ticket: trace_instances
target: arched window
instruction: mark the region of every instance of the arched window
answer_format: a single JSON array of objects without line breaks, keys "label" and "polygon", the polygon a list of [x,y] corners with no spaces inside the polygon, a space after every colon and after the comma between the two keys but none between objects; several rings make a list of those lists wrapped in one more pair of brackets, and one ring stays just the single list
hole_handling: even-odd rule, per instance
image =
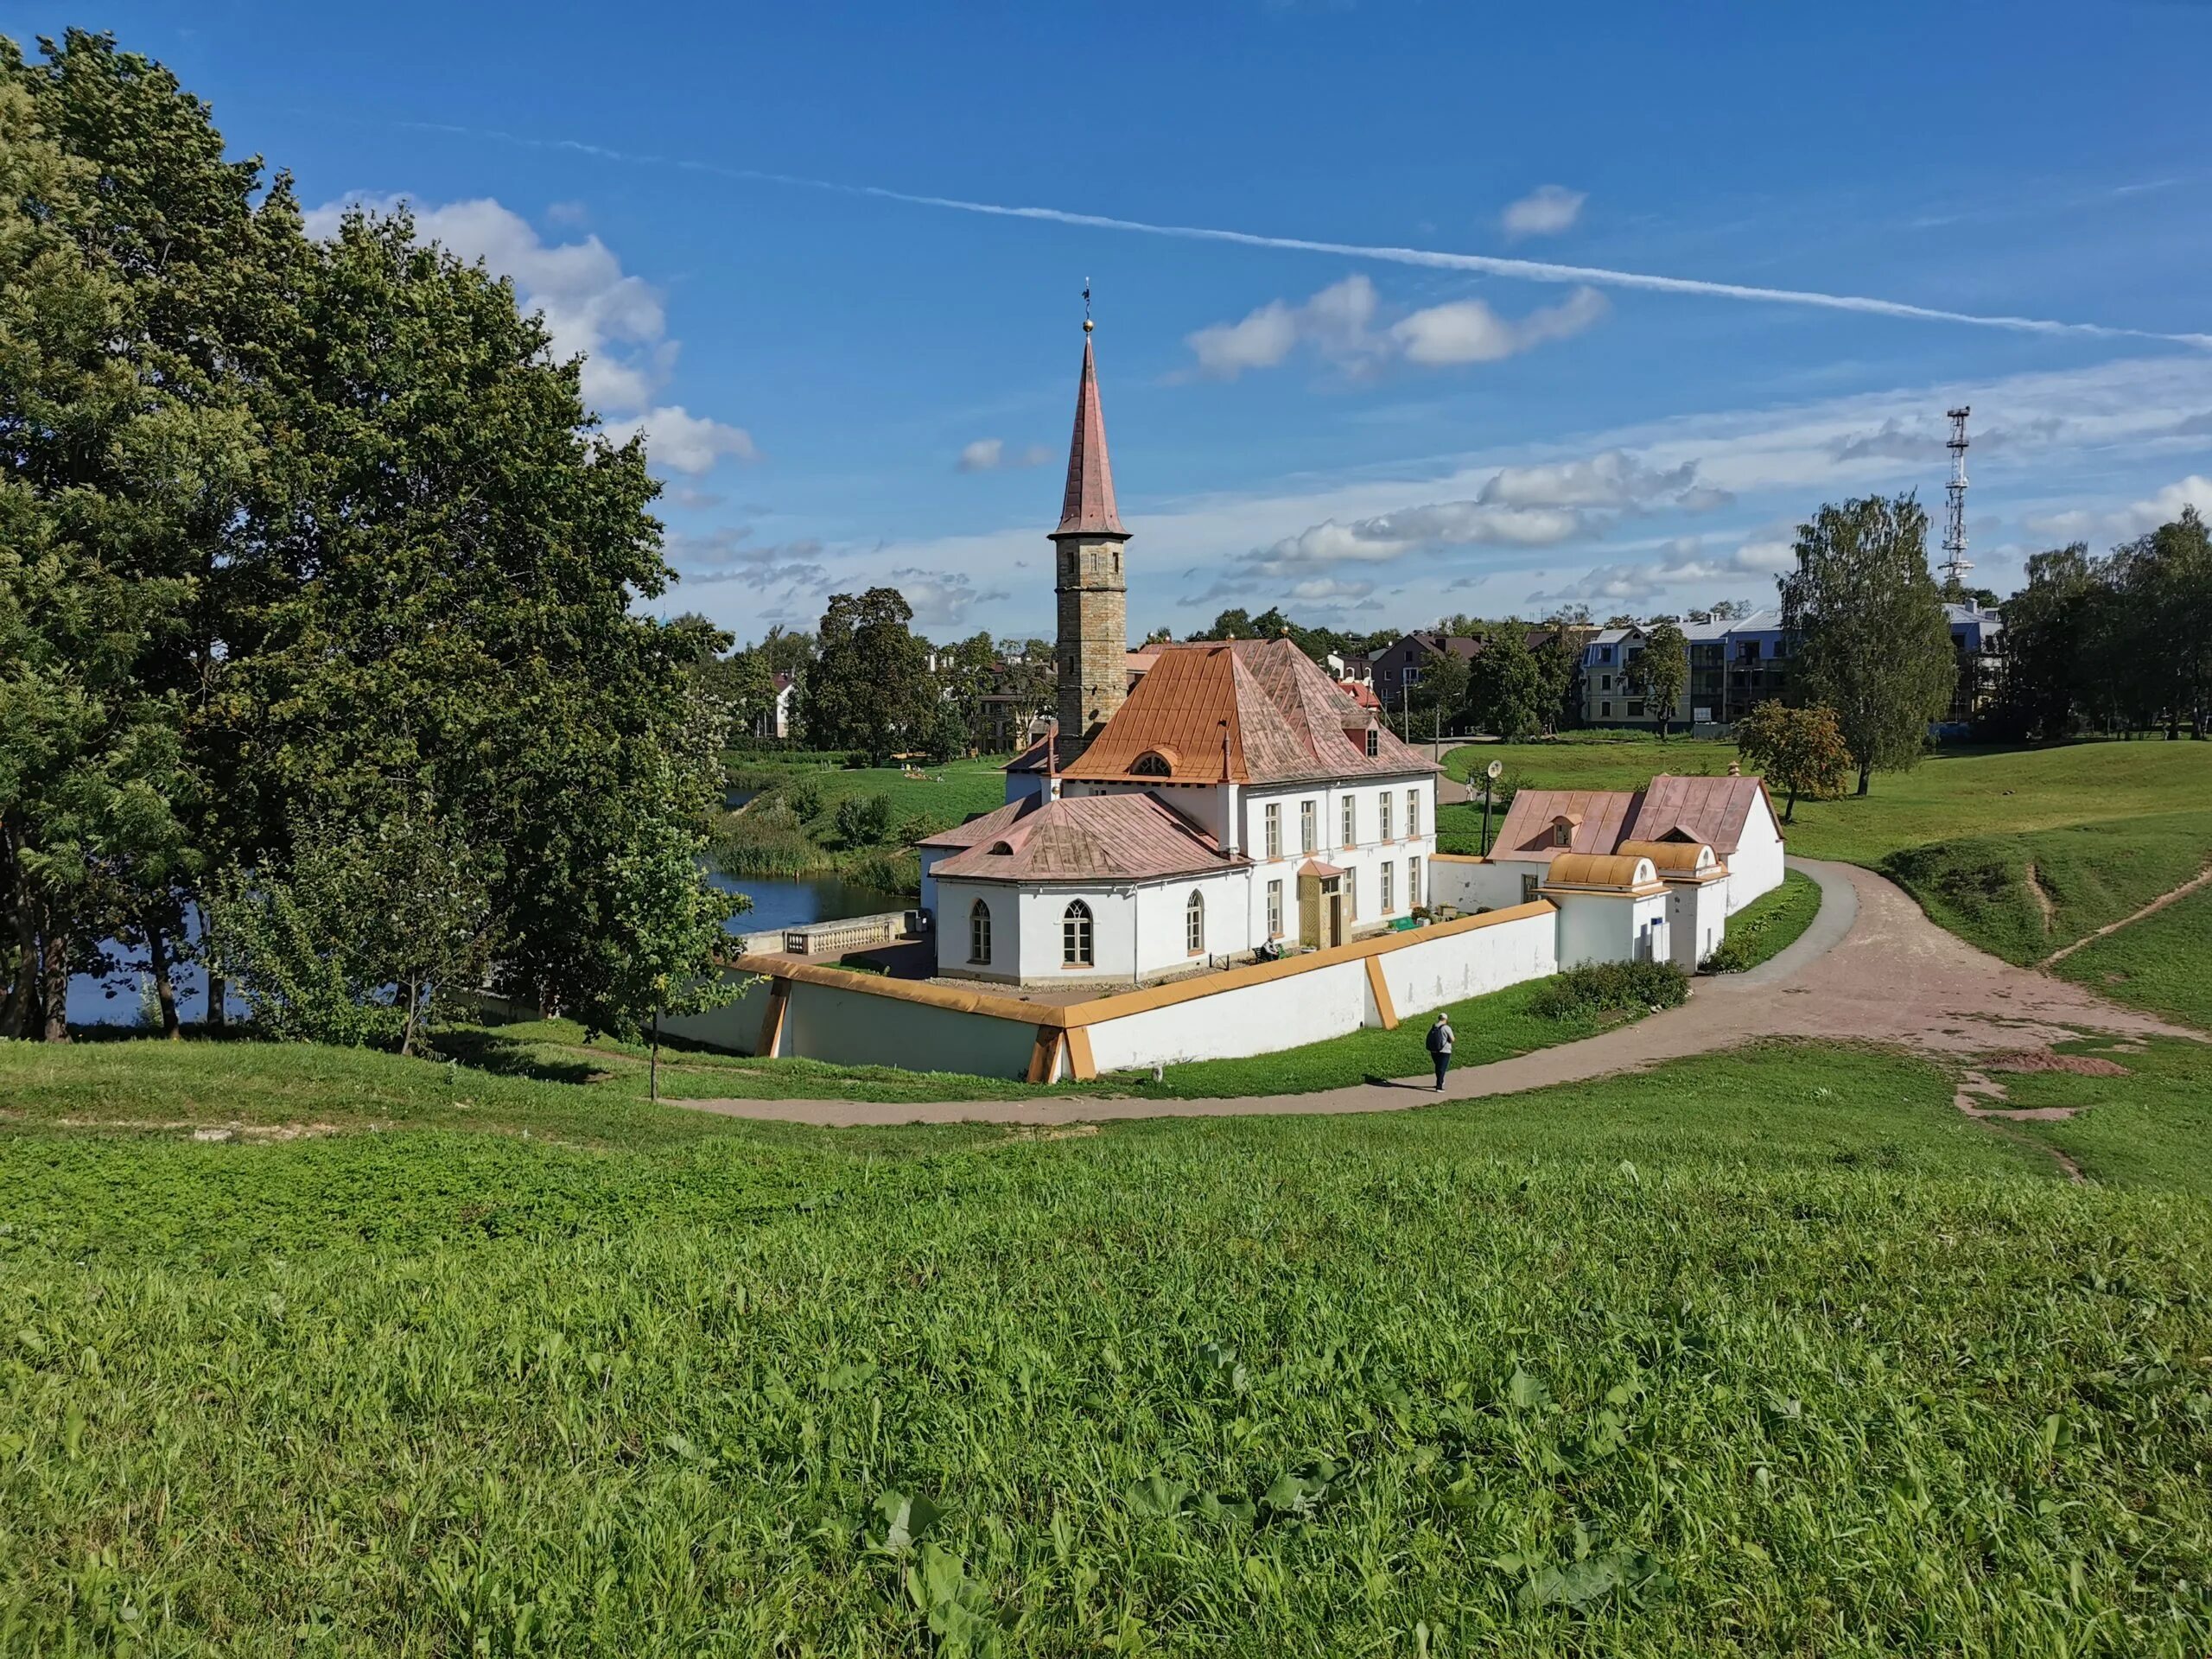
[{"label": "arched window", "polygon": [[1203,896],[1198,891],[1193,891],[1187,899],[1185,909],[1186,953],[1195,956],[1205,950],[1205,908]]},{"label": "arched window", "polygon": [[1164,778],[1172,776],[1172,765],[1165,756],[1156,750],[1147,752],[1139,757],[1130,767],[1132,775]]},{"label": "arched window", "polygon": [[970,950],[969,963],[979,965],[988,964],[992,958],[991,913],[987,904],[979,899],[972,905],[969,915]]},{"label": "arched window", "polygon": [[1567,819],[1554,819],[1552,833],[1552,845],[1556,848],[1567,848],[1571,845],[1572,835],[1572,825]]},{"label": "arched window", "polygon": [[1092,912],[1084,901],[1077,900],[1071,903],[1063,914],[1063,963],[1069,967],[1089,967],[1094,963],[1093,923]]}]

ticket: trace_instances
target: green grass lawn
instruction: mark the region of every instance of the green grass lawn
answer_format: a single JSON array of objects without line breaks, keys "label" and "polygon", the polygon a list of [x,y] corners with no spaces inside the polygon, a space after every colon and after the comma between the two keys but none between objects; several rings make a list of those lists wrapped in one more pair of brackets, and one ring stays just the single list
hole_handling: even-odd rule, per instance
[{"label": "green grass lawn", "polygon": [[[1951,1654],[2201,1655],[2212,1640],[2211,1208],[2162,1151],[2075,1189],[2033,1144],[1961,1118],[1936,1065],[1892,1055],[1779,1046],[1515,1097],[1372,1117],[1153,1121],[1064,1139],[970,1127],[832,1135],[692,1116],[612,1095],[459,1069],[449,1090],[404,1090],[384,1058],[271,1050],[264,1065],[208,1045],[82,1046],[84,1116],[175,1121],[216,1090],[203,1053],[231,1062],[221,1109],[262,1122],[391,1127],[265,1144],[0,1119],[0,1647],[21,1652],[431,1653]],[[2049,1078],[2103,1091],[2079,1126],[2139,1144],[2175,1128],[2182,1062],[2158,1047],[2126,1078]]]},{"label": "green grass lawn", "polygon": [[[2136,923],[2082,948],[2056,966],[2055,971],[2118,1001],[2212,1032],[2212,889],[2201,889]],[[2212,1057],[2202,1062],[2212,1073]]]},{"label": "green grass lawn", "polygon": [[2110,820],[2007,834],[1963,837],[1892,853],[1879,868],[1911,893],[1931,918],[1983,949],[2022,965],[2032,964],[2101,927],[2120,920],[2212,865],[2212,804],[2195,811]]},{"label": "green grass lawn", "polygon": [[2121,1048],[2101,1038],[2061,1045],[2062,1052],[2097,1057],[2124,1066],[2127,1075],[2085,1077],[2061,1071],[1991,1074],[2005,1086],[2007,1108],[2082,1108],[2078,1116],[2058,1122],[2018,1122],[2013,1129],[2067,1152],[2093,1181],[2155,1190],[2183,1192],[2212,1201],[2212,1065],[2203,1045],[2164,1042]]},{"label": "green grass lawn", "polygon": [[[2088,742],[2038,748],[1945,748],[1909,772],[1876,774],[1869,797],[1800,803],[1788,836],[1792,852],[1875,866],[1897,849],[1971,836],[2018,833],[2075,824],[2202,810],[2212,794],[2212,743],[2153,741]],[[1603,789],[1639,787],[1656,772],[1717,776],[1738,757],[1732,742],[1677,739],[1656,744],[1483,744],[1452,751],[1445,764],[1459,778],[1497,758],[1522,786]]]},{"label": "green grass lawn", "polygon": [[1818,882],[1794,869],[1785,871],[1782,885],[1760,896],[1727,920],[1723,945],[1715,966],[1718,971],[1743,972],[1768,962],[1802,936],[1820,911],[1822,895]]},{"label": "green grass lawn", "polygon": [[999,756],[960,760],[924,769],[920,776],[909,777],[895,767],[838,770],[806,774],[820,791],[823,810],[808,822],[809,831],[825,842],[835,840],[835,811],[839,802],[849,798],[882,795],[890,802],[893,825],[918,815],[951,825],[1005,804],[1005,777],[1001,769],[1009,757]]}]

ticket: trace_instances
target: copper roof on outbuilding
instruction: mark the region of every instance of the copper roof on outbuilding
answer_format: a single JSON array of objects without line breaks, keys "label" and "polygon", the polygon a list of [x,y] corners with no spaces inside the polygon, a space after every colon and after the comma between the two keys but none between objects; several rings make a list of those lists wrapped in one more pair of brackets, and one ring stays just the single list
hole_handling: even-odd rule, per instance
[{"label": "copper roof on outbuilding", "polygon": [[964,838],[957,844],[944,836],[929,838],[920,845],[962,848],[932,867],[936,878],[1024,881],[1143,880],[1212,874],[1249,863],[1241,856],[1224,853],[1215,839],[1149,793],[1065,797],[1053,802],[1032,796],[946,834]]},{"label": "copper roof on outbuilding", "polygon": [[[1132,768],[1148,753],[1173,757],[1166,778],[1174,782],[1262,784],[1427,772],[1438,770],[1362,709],[1292,642],[1255,639],[1166,645],[1120,709],[1064,771],[1072,779],[1099,781],[1147,778]],[[1367,733],[1375,731],[1376,753],[1366,753]]]},{"label": "copper roof on outbuilding", "polygon": [[[1760,777],[1695,777],[1660,774],[1642,791],[1522,790],[1515,795],[1492,847],[1491,857],[1523,861],[1548,861],[1563,853],[1610,854],[1629,841],[1704,843],[1723,861],[1734,854],[1754,810],[1773,812]],[[1569,846],[1554,845],[1554,825],[1562,818],[1571,825]]]}]

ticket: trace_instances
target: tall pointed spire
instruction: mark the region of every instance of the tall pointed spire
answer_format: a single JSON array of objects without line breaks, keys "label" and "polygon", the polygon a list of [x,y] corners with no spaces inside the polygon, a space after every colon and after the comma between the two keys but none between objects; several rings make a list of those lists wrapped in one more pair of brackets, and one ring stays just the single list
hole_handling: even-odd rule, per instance
[{"label": "tall pointed spire", "polygon": [[1117,515],[1091,342],[1092,321],[1087,315],[1084,321],[1084,347],[1066,478],[1063,516],[1054,535],[1128,536]]}]

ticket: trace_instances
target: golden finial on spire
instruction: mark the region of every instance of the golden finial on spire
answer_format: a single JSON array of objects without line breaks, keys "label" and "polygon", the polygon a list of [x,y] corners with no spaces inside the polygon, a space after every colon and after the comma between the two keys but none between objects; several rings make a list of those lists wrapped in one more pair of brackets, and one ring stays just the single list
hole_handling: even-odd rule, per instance
[{"label": "golden finial on spire", "polygon": [[1086,335],[1092,333],[1095,326],[1090,313],[1091,290],[1090,279],[1086,277],[1083,293],[1085,312],[1083,327]]}]

